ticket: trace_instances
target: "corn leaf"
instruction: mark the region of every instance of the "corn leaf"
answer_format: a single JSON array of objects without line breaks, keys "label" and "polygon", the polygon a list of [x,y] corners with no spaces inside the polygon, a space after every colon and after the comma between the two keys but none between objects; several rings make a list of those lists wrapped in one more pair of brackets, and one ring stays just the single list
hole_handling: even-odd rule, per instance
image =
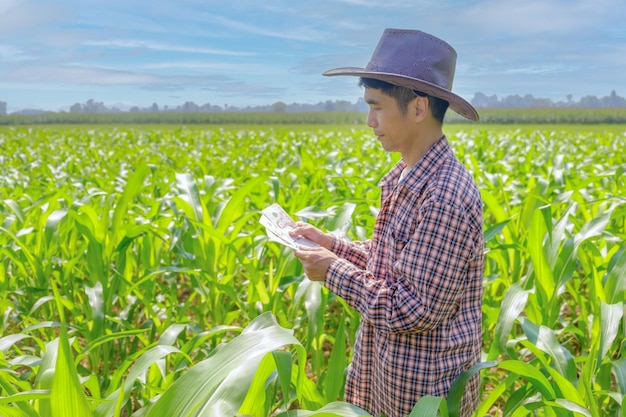
[{"label": "corn leaf", "polygon": [[0,405],[0,415],[4,417],[40,417],[36,415],[38,414],[29,414],[21,409],[19,408],[2,405]]},{"label": "corn leaf", "polygon": [[615,339],[619,333],[620,327],[624,312],[623,307],[623,303],[607,304],[601,301],[601,327],[599,351],[599,356],[596,363],[596,371],[597,371]]},{"label": "corn leaf", "polygon": [[500,368],[512,372],[526,379],[533,384],[536,390],[540,392],[546,399],[551,400],[555,399],[555,392],[549,381],[547,379],[538,369],[527,363],[515,360],[502,361],[498,366]]},{"label": "corn leaf", "polygon": [[548,302],[552,299],[556,290],[552,270],[549,265],[544,250],[544,241],[547,231],[545,220],[541,210],[535,210],[532,216],[528,239],[527,243],[527,247],[537,279],[537,285],[541,287],[546,297]]},{"label": "corn leaf", "polygon": [[[545,413],[564,410],[577,413],[585,417],[593,417],[593,414],[588,410],[578,404],[562,399],[556,399],[552,401],[543,400],[539,401],[528,402],[511,414],[511,417],[521,417],[530,414],[535,415],[537,409],[543,409]],[[535,411],[535,413],[531,412]]]},{"label": "corn leaf", "polygon": [[113,236],[117,236],[117,232],[121,230],[124,222],[124,217],[128,211],[128,207],[132,200],[141,190],[145,178],[149,172],[149,167],[146,165],[138,165],[134,173],[129,176],[121,196],[116,205],[113,215],[112,224]]},{"label": "corn leaf", "polygon": [[209,415],[216,417],[230,417],[236,414],[242,403],[258,367],[265,354],[290,344],[299,345],[298,341],[293,337],[291,332],[279,326],[271,314],[264,313],[251,322],[249,326],[236,338],[219,348],[214,355],[190,368],[186,373],[164,392],[147,414],[148,417],[167,417],[171,416],[188,417],[197,417]]},{"label": "corn leaf", "polygon": [[594,218],[584,225],[579,232],[576,234],[574,239],[575,243],[575,247],[577,248],[585,241],[592,238],[600,236],[604,231],[606,227],[610,220],[613,209],[614,208],[610,208],[605,211],[599,216]]},{"label": "corn leaf", "polygon": [[557,396],[574,402],[580,405],[584,405],[584,400],[578,391],[575,385],[578,383],[577,378],[572,382],[559,372],[559,370],[552,366],[549,359],[544,352],[543,352],[534,344],[527,340],[520,343],[536,356],[543,366],[543,367],[552,377],[556,385]]},{"label": "corn leaf", "polygon": [[447,417],[449,416],[446,399],[445,398],[430,396],[425,396],[420,398],[408,417]]},{"label": "corn leaf", "polygon": [[345,370],[347,366],[345,329],[346,315],[344,310],[339,321],[339,326],[336,330],[334,344],[330,356],[324,382],[324,390],[327,401],[330,402],[337,400],[345,382]]},{"label": "corn leaf", "polygon": [[496,339],[498,343],[493,343],[492,348],[489,354],[488,360],[492,360],[496,358],[500,352],[506,351],[506,344],[512,328],[515,322],[524,308],[531,290],[524,290],[517,284],[512,284],[509,288],[502,302],[496,325],[495,332]]},{"label": "corn leaf", "polygon": [[606,278],[603,286],[606,299],[608,303],[614,303],[622,301],[625,299],[626,289],[626,245],[613,255],[608,265],[607,277]]},{"label": "corn leaf", "polygon": [[[154,364],[164,357],[171,354],[180,352],[177,348],[166,345],[157,345],[144,353],[130,370],[127,377],[124,381],[121,388],[116,390],[106,398],[106,400],[97,406],[94,412],[94,417],[109,417],[113,416],[114,411],[118,403],[125,404],[130,396],[132,390],[136,380]],[[121,390],[122,395],[119,394]]]},{"label": "corn leaf", "polygon": [[525,334],[529,341],[542,351],[547,354],[552,358],[555,367],[561,375],[573,384],[576,384],[577,378],[577,371],[574,359],[570,352],[559,343],[557,337],[552,330],[544,326],[539,326],[526,319],[520,320]]},{"label": "corn leaf", "polygon": [[193,215],[191,218],[197,222],[203,223],[203,208],[199,193],[199,190],[196,182],[192,175],[188,173],[176,173],[176,184],[179,191],[179,196],[191,206]]},{"label": "corn leaf", "polygon": [[451,384],[447,398],[447,411],[450,417],[457,417],[459,412],[463,395],[468,381],[483,369],[490,368],[498,365],[497,361],[490,361],[488,362],[480,362],[471,367],[470,369],[461,373]]},{"label": "corn leaf", "polygon": [[77,372],[72,359],[66,325],[63,321],[61,328],[58,353],[55,371],[50,392],[50,404],[52,417],[87,417],[92,415],[92,411],[86,399],[85,393],[79,381]]},{"label": "corn leaf", "polygon": [[224,235],[228,227],[229,227],[244,214],[244,200],[249,197],[249,195],[253,190],[258,189],[263,179],[261,178],[252,178],[240,187],[237,190],[231,197],[226,204],[220,214],[215,228]]},{"label": "corn leaf", "polygon": [[353,214],[357,204],[347,202],[342,205],[339,210],[329,221],[327,227],[329,231],[335,231],[345,233],[349,226],[351,218]]},{"label": "corn leaf", "polygon": [[253,417],[264,417],[268,415],[268,406],[266,400],[266,388],[269,378],[276,370],[276,364],[271,354],[269,353],[264,356],[259,365],[242,404],[237,413]]},{"label": "corn leaf", "polygon": [[614,372],[620,392],[624,395],[626,395],[626,358],[622,358],[617,360],[612,363]]},{"label": "corn leaf", "polygon": [[32,336],[22,333],[18,333],[16,334],[8,335],[0,338],[0,352],[6,354],[9,349],[16,343],[25,338],[29,338]]},{"label": "corn leaf", "polygon": [[339,401],[330,403],[321,408],[316,411],[298,410],[294,410],[278,414],[276,417],[372,417],[372,416],[360,408],[348,403]]},{"label": "corn leaf", "polygon": [[283,398],[283,402],[285,405],[288,404],[290,396],[290,387],[292,376],[292,370],[293,366],[292,359],[292,355],[290,352],[276,351],[271,353],[274,359],[280,382]]}]

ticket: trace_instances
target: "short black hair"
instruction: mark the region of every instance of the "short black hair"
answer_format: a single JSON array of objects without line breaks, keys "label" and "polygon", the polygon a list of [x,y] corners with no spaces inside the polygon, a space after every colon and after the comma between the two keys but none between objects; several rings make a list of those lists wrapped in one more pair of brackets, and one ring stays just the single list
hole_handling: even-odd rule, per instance
[{"label": "short black hair", "polygon": [[433,116],[438,122],[442,124],[446,112],[449,106],[447,101],[427,94],[416,90],[412,90],[404,87],[394,85],[384,81],[372,78],[360,77],[358,84],[360,87],[376,89],[395,99],[401,111],[405,116],[408,110],[408,104],[417,96],[428,97],[429,107]]}]

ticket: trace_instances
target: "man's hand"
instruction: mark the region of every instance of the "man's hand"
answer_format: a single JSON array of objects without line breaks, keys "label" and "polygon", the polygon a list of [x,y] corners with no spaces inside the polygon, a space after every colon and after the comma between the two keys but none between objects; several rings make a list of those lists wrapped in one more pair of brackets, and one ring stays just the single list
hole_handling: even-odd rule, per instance
[{"label": "man's hand", "polygon": [[301,246],[296,250],[294,252],[295,256],[300,260],[303,265],[306,274],[311,281],[324,281],[328,269],[331,263],[336,259],[338,259],[337,255],[321,246],[312,248],[303,246]]},{"label": "man's hand", "polygon": [[317,228],[309,224],[302,222],[297,222],[296,227],[289,232],[290,235],[295,238],[298,237],[303,237],[312,242],[316,243],[324,248],[330,250],[332,246],[333,241],[333,237],[326,234]]}]

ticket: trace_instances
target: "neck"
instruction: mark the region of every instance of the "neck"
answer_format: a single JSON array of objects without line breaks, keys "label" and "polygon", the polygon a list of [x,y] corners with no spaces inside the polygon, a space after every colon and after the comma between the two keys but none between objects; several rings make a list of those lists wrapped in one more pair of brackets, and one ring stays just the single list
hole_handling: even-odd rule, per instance
[{"label": "neck", "polygon": [[431,128],[423,129],[416,134],[415,137],[414,146],[402,153],[402,157],[408,167],[411,167],[421,160],[421,159],[428,151],[443,135],[442,127],[438,125],[439,126],[432,126]]}]

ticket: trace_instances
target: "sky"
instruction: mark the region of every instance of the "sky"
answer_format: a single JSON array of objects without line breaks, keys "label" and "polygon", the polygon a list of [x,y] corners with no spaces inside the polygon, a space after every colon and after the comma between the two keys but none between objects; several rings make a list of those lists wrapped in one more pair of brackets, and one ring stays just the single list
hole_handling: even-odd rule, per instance
[{"label": "sky", "polygon": [[159,106],[174,107],[188,101],[203,104],[244,107],[271,104],[276,102],[313,104],[328,100],[346,100],[354,102],[363,95],[355,77],[322,77],[323,70],[346,66],[365,67],[385,28],[419,29],[444,39],[456,49],[458,56],[453,91],[470,101],[476,92],[503,97],[515,94],[565,101],[569,94],[576,100],[586,95],[607,96],[613,90],[626,97],[626,1],[622,0],[223,0],[105,0],[0,0],[0,100],[7,103],[9,113],[29,108],[59,111],[90,99],[121,108]]}]

